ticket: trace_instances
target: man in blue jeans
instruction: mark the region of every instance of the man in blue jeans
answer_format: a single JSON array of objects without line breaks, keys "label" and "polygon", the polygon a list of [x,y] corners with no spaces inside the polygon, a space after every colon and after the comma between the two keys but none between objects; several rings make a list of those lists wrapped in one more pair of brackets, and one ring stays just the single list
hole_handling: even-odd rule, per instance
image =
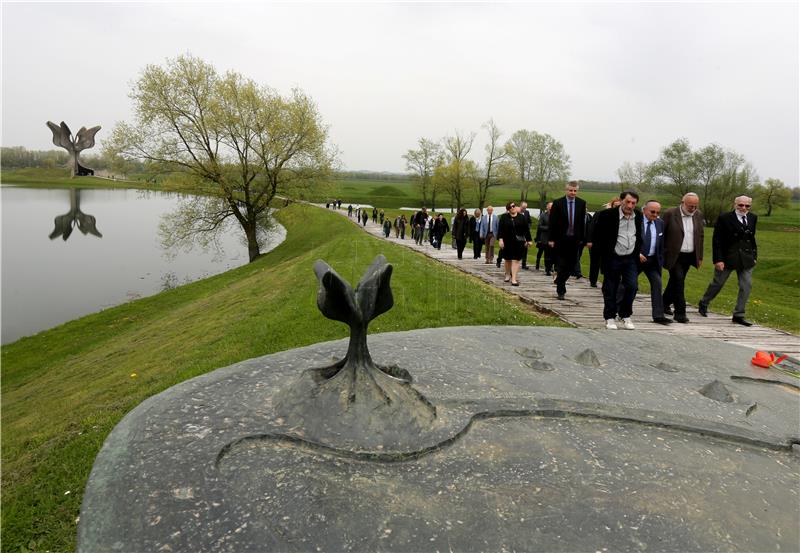
[{"label": "man in blue jeans", "polygon": [[[595,214],[596,220],[591,238],[592,247],[599,249],[604,277],[602,289],[604,300],[604,309],[603,313],[607,329],[617,329],[616,316],[620,315],[625,329],[633,330],[635,327],[631,319],[633,302],[638,288],[638,275],[639,257],[643,242],[642,229],[643,216],[641,212],[635,209],[639,198],[636,192],[628,190],[620,193],[621,205],[617,208],[610,208]],[[622,297],[618,299],[618,291],[620,284],[625,288]]]}]

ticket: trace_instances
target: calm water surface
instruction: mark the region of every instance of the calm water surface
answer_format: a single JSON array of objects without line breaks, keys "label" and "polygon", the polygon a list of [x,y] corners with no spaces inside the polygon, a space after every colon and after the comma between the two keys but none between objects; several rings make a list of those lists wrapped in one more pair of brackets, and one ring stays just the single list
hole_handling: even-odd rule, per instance
[{"label": "calm water surface", "polygon": [[[228,270],[248,263],[247,247],[237,226],[232,225],[221,235],[222,252],[195,248],[188,252],[164,252],[157,231],[162,216],[176,208],[181,196],[176,194],[130,190],[93,190],[37,189],[3,186],[0,190],[2,205],[2,252],[1,339],[5,344],[90,313]],[[285,237],[285,229],[276,225],[268,237],[262,253],[276,247]]]}]

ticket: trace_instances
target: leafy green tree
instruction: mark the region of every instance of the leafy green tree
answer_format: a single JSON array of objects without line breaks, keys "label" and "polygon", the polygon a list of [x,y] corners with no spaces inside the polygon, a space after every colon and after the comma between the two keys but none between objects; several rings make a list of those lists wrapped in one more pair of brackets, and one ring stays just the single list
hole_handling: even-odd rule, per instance
[{"label": "leafy green tree", "polygon": [[402,156],[406,161],[406,168],[413,173],[413,177],[416,182],[419,189],[423,205],[429,205],[429,199],[435,202],[435,189],[433,191],[432,180],[436,167],[443,163],[444,155],[441,144],[425,138],[420,138],[418,142],[419,149],[413,150],[409,150]]},{"label": "leafy green tree", "polygon": [[764,216],[771,216],[773,209],[780,207],[790,207],[792,196],[792,190],[786,187],[782,180],[770,178],[765,181],[763,185],[756,187],[755,192],[756,201],[765,206],[767,211]]},{"label": "leafy green tree", "polygon": [[536,132],[523,129],[521,129],[513,133],[513,134],[504,146],[505,155],[506,159],[500,173],[510,180],[517,183],[520,191],[520,201],[527,199],[528,191],[531,184],[532,167],[534,162],[534,145]]},{"label": "leafy green tree", "polygon": [[700,206],[706,225],[714,225],[719,215],[730,209],[735,197],[742,195],[751,195],[754,188],[758,183],[758,177],[751,164],[746,161],[743,156],[728,150],[725,154],[725,165],[722,171],[711,182],[705,201],[701,200]]},{"label": "leafy green tree", "polygon": [[176,239],[218,232],[231,218],[239,223],[246,237],[250,262],[260,255],[260,231],[268,218],[270,202],[278,195],[290,196],[325,179],[335,164],[336,152],[327,145],[327,130],[312,99],[296,88],[287,97],[233,72],[221,75],[208,63],[190,54],[167,60],[166,66],[147,66],[133,86],[130,96],[134,103],[135,119],[133,123],[120,123],[114,129],[108,147],[110,152],[131,159],[140,159],[163,172],[178,172],[207,186],[215,196],[192,202],[173,222],[181,224],[172,235]]},{"label": "leafy green tree", "polygon": [[713,204],[715,199],[713,196],[716,181],[721,177],[724,172],[734,160],[731,156],[737,156],[732,152],[728,153],[720,146],[716,144],[711,144],[693,153],[694,165],[697,177],[697,189],[693,191],[699,194],[701,209],[706,210],[710,204]]},{"label": "leafy green tree", "polygon": [[659,157],[651,166],[651,175],[662,190],[674,196],[679,198],[688,192],[696,192],[695,188],[698,184],[699,174],[696,162],[696,157],[693,153],[687,139],[681,138],[664,148]]}]

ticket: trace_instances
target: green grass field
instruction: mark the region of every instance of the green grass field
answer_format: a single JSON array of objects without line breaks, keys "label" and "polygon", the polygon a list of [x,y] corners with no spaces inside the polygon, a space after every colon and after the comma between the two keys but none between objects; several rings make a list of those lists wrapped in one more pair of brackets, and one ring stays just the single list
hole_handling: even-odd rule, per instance
[{"label": "green grass field", "polygon": [[371,238],[340,216],[314,208],[295,205],[280,212],[278,218],[287,229],[287,241],[252,264],[203,280],[79,319],[2,348],[2,464],[3,468],[2,521],[2,552],[74,550],[76,525],[83,490],[95,457],[106,436],[121,418],[141,401],[181,381],[247,358],[348,336],[347,326],[324,318],[315,307],[317,283],[311,268],[316,259],[326,259],[342,276],[354,284],[376,255],[382,252],[395,267],[392,279],[395,307],[371,323],[371,333],[469,324],[506,325],[560,325],[557,319],[540,315],[509,295],[464,274],[404,248]]}]

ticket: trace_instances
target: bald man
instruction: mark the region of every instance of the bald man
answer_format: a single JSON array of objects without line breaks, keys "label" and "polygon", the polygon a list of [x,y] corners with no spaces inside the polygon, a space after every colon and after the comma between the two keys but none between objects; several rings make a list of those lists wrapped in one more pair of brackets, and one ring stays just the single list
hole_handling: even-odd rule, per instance
[{"label": "bald man", "polygon": [[703,259],[704,235],[704,223],[702,215],[699,209],[699,198],[696,193],[690,192],[684,195],[679,206],[665,211],[662,217],[664,224],[664,267],[669,271],[669,280],[664,291],[663,298],[664,314],[673,314],[669,307],[674,304],[674,321],[688,324],[689,320],[686,315],[685,278],[690,266],[700,269]]},{"label": "bald man", "polygon": [[745,319],[745,310],[752,284],[752,272],[757,260],[757,247],[755,239],[757,216],[750,212],[752,205],[752,198],[743,195],[735,198],[733,211],[721,214],[715,225],[712,244],[713,248],[714,276],[699,304],[699,313],[706,317],[709,304],[718,294],[733,271],[737,273],[739,288],[736,305],[732,314],[732,323],[751,327],[751,322]]}]

